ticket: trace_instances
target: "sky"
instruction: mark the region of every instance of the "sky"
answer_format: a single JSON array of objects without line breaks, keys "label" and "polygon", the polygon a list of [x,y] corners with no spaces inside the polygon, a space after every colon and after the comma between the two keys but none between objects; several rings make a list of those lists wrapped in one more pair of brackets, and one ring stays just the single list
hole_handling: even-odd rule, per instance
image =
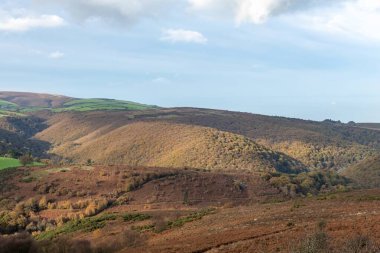
[{"label": "sky", "polygon": [[327,119],[362,122],[380,122],[380,0],[11,0],[0,0],[0,90],[38,92],[67,95],[80,98],[103,97],[127,100],[167,107],[180,107],[185,106],[221,109],[316,120]]}]

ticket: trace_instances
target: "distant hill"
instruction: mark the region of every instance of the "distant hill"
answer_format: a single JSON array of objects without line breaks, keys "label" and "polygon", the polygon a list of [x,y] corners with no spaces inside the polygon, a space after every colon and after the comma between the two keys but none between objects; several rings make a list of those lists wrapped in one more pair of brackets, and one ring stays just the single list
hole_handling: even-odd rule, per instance
[{"label": "distant hill", "polygon": [[[227,111],[192,108],[162,108],[124,101],[105,99],[80,99],[40,94],[3,92],[0,107],[6,110],[5,119],[19,119],[24,118],[40,124],[39,130],[24,136],[25,129],[8,134],[9,129],[3,128],[4,132],[2,136],[15,136],[11,138],[3,137],[0,152],[4,153],[11,149],[24,151],[29,150],[35,154],[55,153],[68,161],[84,162],[90,159],[101,164],[105,163],[171,167],[171,166],[183,166],[220,169],[227,168],[252,169],[254,163],[256,167],[280,169],[282,161],[285,165],[289,162],[277,160],[279,155],[285,160],[298,163],[309,169],[323,169],[341,171],[377,154],[380,149],[380,131],[369,128],[358,127],[357,124],[346,124],[329,120],[321,122]],[[225,142],[215,142],[212,136],[225,135]],[[258,146],[265,154],[265,158],[256,155]],[[29,144],[38,140],[43,146]],[[36,107],[48,105],[50,108]],[[297,164],[297,170],[301,169]]]},{"label": "distant hill", "polygon": [[49,122],[50,127],[36,135],[38,139],[51,143],[53,147],[52,152],[60,156],[65,157],[76,163],[84,163],[89,159],[101,164],[126,164],[136,166],[147,166],[174,167],[178,168],[185,167],[216,170],[223,169],[234,169],[254,171],[276,171],[297,173],[307,170],[305,165],[283,154],[272,151],[242,136],[205,127],[159,122],[132,122],[124,124],[106,117],[102,120],[97,118],[96,123],[92,125],[93,119],[89,114],[86,119],[79,115],[66,115],[54,116]]},{"label": "distant hill", "polygon": [[[244,136],[270,150],[285,154],[301,162],[311,169],[326,169],[341,170],[351,166],[375,154],[380,148],[380,132],[368,129],[364,129],[339,123],[307,121],[302,120],[234,112],[186,108],[175,108],[171,109],[163,109],[139,111],[125,111],[104,113],[100,111],[94,112],[87,112],[82,115],[63,114],[71,119],[69,124],[74,128],[77,124],[87,127],[89,135],[94,129],[98,129],[96,133],[106,134],[110,131],[134,122],[162,122],[172,124],[207,127]],[[60,119],[63,115],[56,115],[52,127],[64,124]],[[59,134],[61,127],[52,131],[55,139],[67,135]],[[56,143],[64,143],[67,141],[63,139]],[[68,135],[76,133],[74,129]],[[77,139],[82,136],[72,136]]]},{"label": "distant hill", "polygon": [[64,96],[32,93],[16,92],[0,92],[0,115],[6,116],[18,114],[19,117],[26,113],[44,110],[49,110],[54,112],[73,111],[83,111],[106,110],[142,110],[156,108],[155,106],[151,106],[128,101],[109,99],[81,99],[68,97]]},{"label": "distant hill", "polygon": [[354,125],[362,128],[364,128],[374,130],[379,130],[380,132],[380,123],[359,123]]},{"label": "distant hill", "polygon": [[348,177],[348,178],[352,179],[358,184],[363,187],[369,188],[376,187],[380,187],[380,152],[379,154],[372,157],[370,157],[355,165],[343,171],[343,175]]},{"label": "distant hill", "polygon": [[284,153],[299,160],[311,168],[320,169],[331,169],[340,170],[358,162],[375,153],[380,149],[380,132],[369,129],[364,129],[337,122],[330,121],[320,122],[297,119],[259,115],[246,113],[201,109],[183,108],[179,108],[171,111],[167,111],[158,118],[166,121],[187,124],[205,126],[242,135],[247,137],[273,150]]},{"label": "distant hill", "polygon": [[30,107],[39,108],[55,108],[63,106],[63,104],[71,100],[71,98],[65,96],[45,94],[32,93],[20,92],[0,92],[0,106],[4,109],[9,109],[11,110],[19,108],[26,108]]}]

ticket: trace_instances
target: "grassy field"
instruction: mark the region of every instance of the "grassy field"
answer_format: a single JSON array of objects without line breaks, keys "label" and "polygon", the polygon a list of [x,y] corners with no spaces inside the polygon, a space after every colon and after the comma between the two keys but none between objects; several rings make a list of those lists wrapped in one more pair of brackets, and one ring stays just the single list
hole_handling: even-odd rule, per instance
[{"label": "grassy field", "polygon": [[18,108],[18,105],[14,103],[9,102],[4,100],[0,100],[0,109],[5,109],[14,110]]},{"label": "grassy field", "polygon": [[0,117],[9,116],[23,116],[22,112],[23,113],[33,112],[37,111],[46,110],[50,110],[54,112],[76,111],[80,112],[100,110],[145,110],[147,109],[158,108],[155,106],[146,105],[128,101],[117,100],[111,99],[73,99],[65,103],[59,107],[52,108],[52,107],[31,106],[25,107],[20,106],[14,103],[3,100],[0,99]]},{"label": "grassy field", "polygon": [[69,111],[83,111],[104,110],[142,110],[154,108],[154,106],[145,105],[137,103],[126,101],[117,100],[109,99],[80,99],[74,100],[65,103],[63,108],[52,109],[56,112]]},{"label": "grassy field", "polygon": [[[17,159],[2,157],[0,157],[0,170],[8,168],[11,168],[20,167],[21,165],[20,161]],[[32,165],[34,166],[38,166],[45,165],[42,163],[34,162]]]},{"label": "grassy field", "polygon": [[0,157],[0,170],[3,169],[15,167],[18,167],[22,165],[20,163],[19,160],[11,158],[8,158]]},{"label": "grassy field", "polygon": [[2,110],[0,108],[0,119],[1,117],[12,116],[20,116],[18,117],[26,116],[24,114],[12,111]]}]

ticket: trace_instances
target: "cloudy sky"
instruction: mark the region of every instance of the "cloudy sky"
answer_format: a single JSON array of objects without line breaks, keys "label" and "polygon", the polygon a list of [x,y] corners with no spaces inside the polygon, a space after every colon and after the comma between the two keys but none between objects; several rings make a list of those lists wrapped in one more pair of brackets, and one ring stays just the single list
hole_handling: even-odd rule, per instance
[{"label": "cloudy sky", "polygon": [[380,122],[380,0],[111,0],[0,0],[0,90],[30,91],[69,95],[76,97],[105,97],[130,100],[163,106],[187,106],[215,108],[318,120],[327,119]]}]

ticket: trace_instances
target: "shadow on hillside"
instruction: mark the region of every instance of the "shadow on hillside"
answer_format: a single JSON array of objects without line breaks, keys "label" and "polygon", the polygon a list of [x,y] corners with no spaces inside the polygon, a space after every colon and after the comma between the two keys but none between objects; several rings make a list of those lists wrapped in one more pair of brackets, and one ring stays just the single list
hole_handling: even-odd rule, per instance
[{"label": "shadow on hillside", "polygon": [[36,117],[14,118],[7,118],[1,119],[0,124],[0,155],[4,155],[8,154],[14,156],[18,156],[24,154],[31,153],[33,156],[41,158],[49,158],[48,152],[52,146],[49,142],[43,141],[33,138],[35,134],[47,128],[49,126],[41,119]]}]

